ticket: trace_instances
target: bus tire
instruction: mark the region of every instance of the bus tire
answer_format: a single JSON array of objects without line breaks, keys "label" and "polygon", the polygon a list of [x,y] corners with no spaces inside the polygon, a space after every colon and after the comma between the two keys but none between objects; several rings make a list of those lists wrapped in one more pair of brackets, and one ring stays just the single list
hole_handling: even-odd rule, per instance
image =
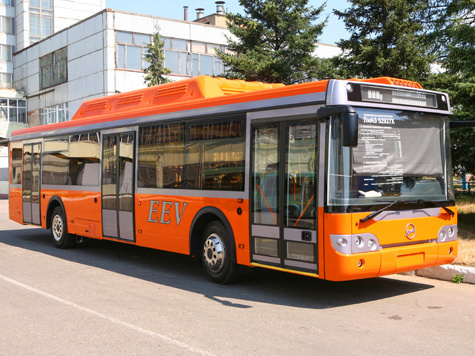
[{"label": "bus tire", "polygon": [[220,222],[215,221],[208,224],[205,230],[202,241],[201,258],[203,268],[209,279],[218,284],[230,284],[236,281],[238,276],[238,267],[235,262],[231,239],[224,225]]},{"label": "bus tire", "polygon": [[62,208],[58,206],[53,211],[51,219],[51,234],[53,242],[57,248],[65,249],[74,247],[76,243],[75,236],[69,234],[67,230],[67,224],[66,220],[65,215]]}]

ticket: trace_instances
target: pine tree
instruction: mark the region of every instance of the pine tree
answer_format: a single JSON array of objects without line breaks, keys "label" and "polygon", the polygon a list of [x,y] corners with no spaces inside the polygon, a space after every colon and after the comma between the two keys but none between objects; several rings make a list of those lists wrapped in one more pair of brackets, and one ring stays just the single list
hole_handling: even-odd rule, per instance
[{"label": "pine tree", "polygon": [[[431,0],[431,22],[433,30],[429,37],[438,53],[438,60],[443,69],[442,73],[431,76],[423,86],[430,89],[444,91],[449,93],[453,110],[452,120],[475,120],[475,0]],[[475,129],[470,128],[452,130],[451,134],[453,165],[453,169],[456,174],[470,173],[475,174]]]},{"label": "pine tree", "polygon": [[144,74],[147,74],[144,78],[144,82],[148,87],[163,84],[169,82],[168,78],[165,76],[170,73],[171,73],[171,69],[164,67],[164,54],[163,49],[165,41],[161,37],[159,31],[159,27],[156,27],[154,32],[152,36],[152,41],[147,45],[147,49],[143,59],[148,63],[148,67],[144,69]]},{"label": "pine tree", "polygon": [[368,77],[389,76],[418,81],[425,78],[430,71],[430,65],[436,59],[428,50],[428,46],[424,40],[425,27],[422,20],[427,8],[427,0],[351,0],[351,7],[344,11],[333,10],[335,14],[345,22],[345,27],[352,34],[348,40],[341,40],[338,44],[344,54],[338,58],[337,63],[347,76]]},{"label": "pine tree", "polygon": [[312,55],[314,51],[318,36],[322,33],[326,20],[322,23],[314,24],[324,8],[325,4],[316,9],[308,5],[308,0],[239,0],[240,5],[244,8],[244,15],[227,13],[228,27],[233,37],[228,37],[228,51],[218,51],[219,57],[223,60],[226,70],[225,77],[272,83],[279,82],[287,84],[306,81],[314,79],[318,72],[320,61]]}]

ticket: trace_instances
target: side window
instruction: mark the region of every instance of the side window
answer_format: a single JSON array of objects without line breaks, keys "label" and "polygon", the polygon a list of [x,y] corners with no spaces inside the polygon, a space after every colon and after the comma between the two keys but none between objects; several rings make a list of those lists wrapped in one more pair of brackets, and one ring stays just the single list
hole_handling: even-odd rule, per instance
[{"label": "side window", "polygon": [[99,184],[100,153],[99,137],[99,133],[95,132],[67,136],[50,140],[44,142],[43,169],[42,183],[52,185],[72,185],[93,186]]},{"label": "side window", "polygon": [[222,190],[240,191],[244,190],[244,160],[245,148],[244,119],[233,119],[220,122],[189,124],[185,127],[184,123],[161,124],[142,127],[139,130],[138,168],[138,188],[168,188]]},{"label": "side window", "polygon": [[191,124],[187,127],[188,138],[185,150],[186,152],[186,164],[185,168],[186,176],[186,184],[187,188],[214,190],[221,190],[242,191],[244,188],[244,167],[245,137],[243,132],[244,128],[243,120],[238,119],[222,122],[217,122],[198,124]]},{"label": "side window", "polygon": [[21,180],[22,174],[21,176],[22,156],[22,150],[21,143],[12,143],[11,150],[11,175],[10,180],[11,184],[21,184]]},{"label": "side window", "polygon": [[147,188],[180,188],[182,185],[184,161],[184,124],[178,123],[164,124],[141,127],[139,131],[138,172],[138,187]]}]

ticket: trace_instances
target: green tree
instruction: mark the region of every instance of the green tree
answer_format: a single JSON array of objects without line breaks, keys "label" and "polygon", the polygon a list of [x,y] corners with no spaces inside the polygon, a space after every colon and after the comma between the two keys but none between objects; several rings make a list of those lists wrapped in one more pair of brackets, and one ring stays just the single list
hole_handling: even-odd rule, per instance
[{"label": "green tree", "polygon": [[144,78],[144,82],[148,87],[163,84],[169,82],[168,78],[165,76],[170,73],[171,73],[171,69],[164,67],[164,54],[163,49],[164,45],[164,41],[161,37],[159,31],[159,27],[156,27],[154,32],[152,36],[152,41],[147,45],[147,49],[144,58],[148,65],[148,67],[144,69],[144,74],[146,74]]},{"label": "green tree", "polygon": [[228,45],[228,50],[224,52],[218,50],[218,55],[223,61],[226,69],[225,77],[233,79],[241,79],[271,83],[279,82],[289,84],[315,79],[319,69],[320,61],[312,55],[314,51],[318,36],[322,33],[326,20],[321,23],[315,24],[326,3],[317,8],[308,5],[308,0],[239,0],[240,5],[244,8],[244,15],[227,13],[228,28],[233,36],[227,37]]},{"label": "green tree", "polygon": [[346,29],[352,34],[349,39],[340,41],[338,45],[344,53],[335,60],[336,65],[340,68],[340,76],[353,76],[366,78],[370,77],[389,76],[418,81],[425,78],[430,73],[430,65],[436,58],[429,51],[429,47],[424,40],[425,29],[423,19],[427,10],[427,0],[352,0],[349,8],[344,11],[333,10],[335,14],[344,21]]},{"label": "green tree", "polygon": [[[475,120],[475,0],[431,0],[431,11],[430,15],[432,30],[428,38],[434,43],[438,54],[438,60],[442,67],[442,73],[432,75],[423,86],[430,89],[444,91],[449,93],[453,110],[452,120]],[[475,173],[475,128],[461,128],[451,131],[453,164],[453,170],[455,174],[470,173]]]}]

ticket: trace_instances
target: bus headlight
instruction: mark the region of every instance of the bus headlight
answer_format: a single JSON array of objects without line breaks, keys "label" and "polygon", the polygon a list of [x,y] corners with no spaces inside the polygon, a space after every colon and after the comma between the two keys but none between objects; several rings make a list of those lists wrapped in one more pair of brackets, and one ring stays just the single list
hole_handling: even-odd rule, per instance
[{"label": "bus headlight", "polygon": [[439,242],[445,242],[445,241],[447,237],[447,232],[443,230],[441,232],[440,230],[439,237]]},{"label": "bus headlight", "polygon": [[344,254],[350,254],[368,252],[377,251],[381,249],[381,247],[378,239],[375,235],[368,233],[353,235],[330,235],[331,240],[333,248],[338,252]]},{"label": "bus headlight", "polygon": [[364,241],[361,236],[357,236],[354,241],[355,241],[355,245],[359,248],[363,248],[364,246]]},{"label": "bus headlight", "polygon": [[457,225],[447,225],[449,226],[444,226],[439,230],[438,235],[437,242],[440,243],[446,242],[453,241],[457,240],[457,234],[458,228],[457,230]]}]

